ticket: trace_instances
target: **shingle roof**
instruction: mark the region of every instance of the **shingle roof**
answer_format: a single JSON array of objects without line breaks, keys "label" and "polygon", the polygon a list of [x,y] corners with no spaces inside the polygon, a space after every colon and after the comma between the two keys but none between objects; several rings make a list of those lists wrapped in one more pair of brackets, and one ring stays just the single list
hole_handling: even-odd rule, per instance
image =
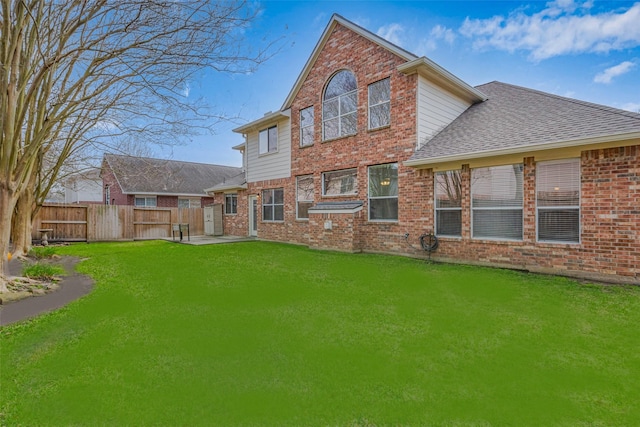
[{"label": "shingle roof", "polygon": [[213,192],[236,189],[246,188],[246,176],[243,170],[235,176],[228,177],[219,182],[212,187],[205,189],[208,192]]},{"label": "shingle roof", "polygon": [[506,149],[521,149],[524,153],[536,145],[595,138],[610,135],[618,135],[640,131],[640,114],[559,96],[530,89],[498,82],[493,82],[476,87],[488,96],[488,100],[473,105],[439,133],[417,150],[408,162],[469,154],[475,156],[483,152],[493,152]]},{"label": "shingle roof", "polygon": [[113,171],[124,194],[160,194],[206,196],[204,189],[237,175],[241,172],[242,168],[227,166],[188,162],[108,154],[103,157]]}]

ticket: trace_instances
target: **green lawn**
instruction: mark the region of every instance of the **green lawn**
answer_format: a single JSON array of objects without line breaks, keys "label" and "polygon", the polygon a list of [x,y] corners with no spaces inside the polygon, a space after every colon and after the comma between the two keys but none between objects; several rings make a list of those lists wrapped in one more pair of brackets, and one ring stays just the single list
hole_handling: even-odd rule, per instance
[{"label": "green lawn", "polygon": [[284,244],[252,242],[197,247],[157,241],[147,242],[77,245],[61,249],[57,252],[90,258],[77,267],[98,281],[93,293],[61,310],[36,319],[0,329],[1,425],[186,425],[302,425],[571,426],[640,426],[640,288],[579,284],[567,279],[464,266],[430,264],[419,260],[391,256],[321,252]]}]

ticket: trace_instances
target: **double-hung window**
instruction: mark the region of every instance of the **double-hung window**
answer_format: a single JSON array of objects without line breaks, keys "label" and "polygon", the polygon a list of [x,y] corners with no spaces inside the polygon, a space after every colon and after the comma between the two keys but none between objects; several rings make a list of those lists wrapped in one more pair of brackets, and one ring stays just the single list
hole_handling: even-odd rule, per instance
[{"label": "double-hung window", "polygon": [[313,204],[314,200],[314,182],[313,175],[308,175],[306,176],[300,176],[296,178],[296,200],[297,198],[296,215],[296,219],[309,219],[308,210]]},{"label": "double-hung window", "polygon": [[368,88],[369,106],[369,129],[375,129],[387,126],[390,124],[390,79],[386,77],[386,79],[370,84]]},{"label": "double-hung window", "polygon": [[471,186],[472,220],[472,238],[502,239],[509,240],[523,240],[523,164],[518,164],[473,169]]},{"label": "double-hung window", "polygon": [[200,208],[201,206],[201,202],[199,198],[178,198],[178,208]]},{"label": "double-hung window", "polygon": [[155,196],[136,196],[135,199],[135,206],[138,207],[156,207],[157,205],[157,201]]},{"label": "double-hung window", "polygon": [[369,184],[368,189],[369,203],[369,220],[374,221],[398,221],[398,166],[396,162],[392,164],[378,165],[369,167]]},{"label": "double-hung window", "polygon": [[284,190],[280,188],[278,189],[273,189],[263,190],[262,195],[262,211],[263,213],[262,217],[263,221],[284,221]]},{"label": "double-hung window", "polygon": [[310,105],[310,107],[300,110],[300,146],[304,147],[307,146],[313,145],[314,141],[314,107]]},{"label": "double-hung window", "polygon": [[229,215],[236,214],[237,214],[237,194],[233,193],[234,194],[225,194],[225,214]]},{"label": "double-hung window", "polygon": [[357,180],[357,169],[348,169],[330,172],[326,172],[322,174],[322,196],[335,196],[352,195],[357,193],[357,188],[356,184]]},{"label": "double-hung window", "polygon": [[462,197],[462,183],[460,170],[451,170],[453,171],[437,172],[435,175],[435,209],[436,225],[435,229],[436,235],[461,237],[462,211],[461,205]]},{"label": "double-hung window", "polygon": [[580,243],[580,159],[568,159],[557,161],[539,162],[536,166],[536,196],[537,218],[537,239],[541,242]]},{"label": "double-hung window", "polygon": [[261,130],[259,133],[259,154],[265,154],[275,152],[278,150],[278,129],[276,125],[267,129]]},{"label": "double-hung window", "polygon": [[342,70],[335,74],[328,83],[323,96],[322,116],[323,126],[323,140],[328,140],[344,136],[356,134],[357,128],[357,84],[354,74],[346,70]]}]

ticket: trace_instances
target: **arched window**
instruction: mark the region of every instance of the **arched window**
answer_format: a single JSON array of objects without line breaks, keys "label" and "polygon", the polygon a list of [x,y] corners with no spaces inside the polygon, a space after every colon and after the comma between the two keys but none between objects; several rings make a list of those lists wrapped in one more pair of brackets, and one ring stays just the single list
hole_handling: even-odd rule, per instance
[{"label": "arched window", "polygon": [[323,140],[327,140],[337,138],[343,136],[355,134],[357,129],[357,85],[355,77],[350,71],[342,70],[335,74],[330,80],[326,87],[323,98]]}]

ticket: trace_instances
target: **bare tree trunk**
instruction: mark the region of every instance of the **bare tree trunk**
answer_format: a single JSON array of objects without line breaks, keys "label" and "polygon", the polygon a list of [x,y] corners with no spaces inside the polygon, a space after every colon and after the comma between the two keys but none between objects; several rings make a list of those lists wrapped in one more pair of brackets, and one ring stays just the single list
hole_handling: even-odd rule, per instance
[{"label": "bare tree trunk", "polygon": [[27,190],[18,198],[13,219],[12,232],[12,239],[14,248],[13,252],[16,256],[28,254],[31,248],[32,221],[34,209],[34,199],[32,191]]},{"label": "bare tree trunk", "polygon": [[[4,227],[0,227],[0,250],[2,254],[2,259],[0,262],[0,292],[7,292],[8,260],[8,251],[11,232],[11,228],[3,226]],[[17,200],[16,194],[6,187],[0,186],[0,224],[11,224],[11,219]]]}]

